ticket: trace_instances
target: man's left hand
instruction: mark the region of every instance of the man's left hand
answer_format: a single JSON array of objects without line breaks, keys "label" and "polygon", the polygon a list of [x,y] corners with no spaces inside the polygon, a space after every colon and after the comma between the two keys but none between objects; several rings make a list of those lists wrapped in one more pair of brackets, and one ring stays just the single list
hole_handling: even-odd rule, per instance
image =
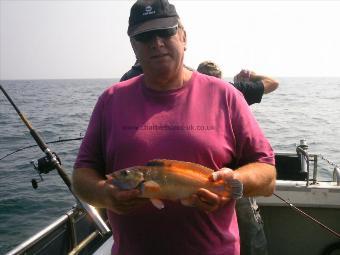
[{"label": "man's left hand", "polygon": [[[199,209],[209,213],[214,211],[225,205],[225,204],[231,200],[231,197],[220,196],[206,189],[200,188],[197,193],[193,194],[190,198],[183,201],[182,200],[182,204],[192,206],[199,208]],[[214,172],[210,178],[212,182],[213,181],[223,180],[226,182],[232,179],[233,179],[233,170],[232,170],[228,168],[223,168],[218,171]]]}]

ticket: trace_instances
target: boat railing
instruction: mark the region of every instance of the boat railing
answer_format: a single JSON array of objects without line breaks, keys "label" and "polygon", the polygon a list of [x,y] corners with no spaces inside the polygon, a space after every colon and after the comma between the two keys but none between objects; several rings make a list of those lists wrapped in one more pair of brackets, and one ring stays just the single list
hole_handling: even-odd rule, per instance
[{"label": "boat railing", "polygon": [[[311,184],[316,184],[318,180],[318,172],[319,154],[309,153],[305,152],[301,153],[298,149],[296,153],[276,153],[275,157],[276,161],[277,175],[277,179],[281,180],[294,181],[304,181],[307,187]],[[340,171],[338,166],[335,166],[333,173],[333,182],[337,182],[337,185],[340,186]]]},{"label": "boat railing", "polygon": [[[318,162],[319,156],[327,162],[329,161],[322,156],[322,155],[310,153],[306,153],[304,157],[301,157],[298,152],[296,153],[276,153],[275,157],[276,161],[277,177],[278,180],[295,181],[305,181],[307,187],[311,184],[316,184],[318,180]],[[340,167],[332,162],[330,165],[334,166],[333,173],[331,178],[332,182],[336,183],[336,186],[340,186]],[[306,162],[305,169],[302,168]],[[301,161],[306,161],[302,163]]]},{"label": "boat railing", "polygon": [[339,185],[340,187],[340,168],[336,166],[333,171],[333,182],[336,182],[338,187]]},{"label": "boat railing", "polygon": [[82,209],[76,206],[69,211],[67,213],[56,220],[51,224],[10,251],[5,255],[30,254],[53,254],[54,245],[57,244],[65,248],[66,254],[92,254],[90,252],[83,251],[92,247],[97,246],[105,241],[110,236],[108,235],[102,236],[91,219],[92,218],[87,217],[87,213]]},{"label": "boat railing", "polygon": [[[312,179],[307,178],[306,182],[306,186],[309,186],[309,182],[312,181],[312,184],[316,184],[317,180],[317,176],[318,168],[317,169],[318,163],[318,155],[314,154],[309,154],[308,157],[309,162],[310,162],[313,162],[313,172]],[[308,173],[307,175],[309,178],[310,174],[310,163],[309,164],[308,169]]]}]

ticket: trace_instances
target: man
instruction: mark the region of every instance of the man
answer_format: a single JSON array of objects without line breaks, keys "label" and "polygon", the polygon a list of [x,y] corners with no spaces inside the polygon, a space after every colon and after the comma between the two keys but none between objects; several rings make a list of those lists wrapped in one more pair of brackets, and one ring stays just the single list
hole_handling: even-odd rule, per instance
[{"label": "man", "polygon": [[[246,70],[241,70],[241,72],[237,74],[234,78],[234,84],[231,84],[236,88],[242,93],[246,100],[249,105],[256,103],[260,103],[262,99],[263,94],[267,94],[272,92],[278,88],[279,84],[277,81],[270,77],[262,75],[256,74],[255,72]],[[197,69],[198,72],[209,75],[219,78],[222,78],[222,72],[218,66],[214,62],[210,61],[205,61],[200,63]]]},{"label": "man", "polygon": [[[247,198],[242,198],[236,201],[236,209],[240,234],[241,248],[241,255],[263,255],[267,254],[267,242],[263,227],[263,223],[256,200],[251,197]],[[272,78],[263,75],[259,75],[252,71],[242,70],[234,78],[234,84],[231,84],[240,91],[249,105],[261,102],[263,94],[266,94],[276,90],[279,85],[277,81]],[[202,61],[196,70],[201,73],[222,79],[222,72],[218,65],[211,61]],[[132,68],[121,77],[120,81],[124,81],[130,79],[143,73],[142,66],[136,61]]]},{"label": "man", "polygon": [[[236,203],[236,209],[238,221],[240,236],[241,255],[267,255],[267,242],[263,227],[263,222],[255,198],[250,197],[248,198],[241,198]],[[234,84],[231,84],[240,91],[249,105],[261,102],[263,94],[266,94],[276,90],[279,85],[277,81],[267,76],[259,75],[252,71],[242,70],[234,78]],[[197,71],[204,74],[222,79],[222,72],[218,65],[211,61],[203,61],[198,66]],[[121,77],[120,81],[124,81],[130,79],[143,73],[142,66],[136,61],[132,68]]]},{"label": "man", "polygon": [[[251,197],[244,197],[236,201],[236,209],[240,234],[241,248],[241,255],[263,255],[268,254],[267,249],[267,242],[263,227],[263,222],[255,198]],[[234,87],[241,91],[249,105],[261,102],[263,93],[269,93],[275,90],[279,85],[277,81],[269,77],[258,75],[251,71],[243,70],[234,77]],[[204,61],[198,65],[197,71],[201,73],[222,79],[222,72],[218,65],[211,61]]]},{"label": "man", "polygon": [[[95,206],[107,208],[108,215],[113,232],[114,243],[111,254],[226,254],[239,255],[239,236],[236,216],[234,208],[235,201],[229,197],[222,197],[205,189],[201,189],[189,199],[190,203],[186,207],[177,201],[165,201],[165,208],[161,210],[154,208],[148,200],[139,198],[140,191],[136,189],[127,191],[121,190],[105,179],[105,175],[117,170],[137,165],[142,165],[152,159],[163,158],[199,163],[216,171],[212,177],[216,180],[238,180],[244,186],[244,196],[268,196],[272,194],[275,184],[274,153],[242,96],[231,86],[219,79],[190,71],[183,67],[184,52],[186,47],[186,33],[179,20],[175,7],[166,0],[143,1],[139,0],[131,8],[128,33],[134,52],[145,74],[111,86],[101,95],[94,110],[74,167],[73,178],[73,189],[80,198]],[[152,126],[166,127],[171,125],[194,127],[189,129],[174,130],[170,129],[148,129],[143,127]],[[234,171],[224,167],[233,167]]]}]

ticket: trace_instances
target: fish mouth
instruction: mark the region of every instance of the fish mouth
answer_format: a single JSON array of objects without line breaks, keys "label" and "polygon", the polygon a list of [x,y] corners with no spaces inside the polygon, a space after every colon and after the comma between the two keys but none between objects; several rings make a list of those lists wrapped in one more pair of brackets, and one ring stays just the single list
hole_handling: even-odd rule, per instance
[{"label": "fish mouth", "polygon": [[116,178],[117,177],[112,176],[111,184],[112,184],[120,189],[127,189],[126,185],[123,185],[125,184]]},{"label": "fish mouth", "polygon": [[145,181],[143,180],[137,183],[131,182],[132,181],[124,182],[118,179],[112,179],[111,182],[112,184],[122,190],[128,190],[135,189],[139,189],[141,186]]}]

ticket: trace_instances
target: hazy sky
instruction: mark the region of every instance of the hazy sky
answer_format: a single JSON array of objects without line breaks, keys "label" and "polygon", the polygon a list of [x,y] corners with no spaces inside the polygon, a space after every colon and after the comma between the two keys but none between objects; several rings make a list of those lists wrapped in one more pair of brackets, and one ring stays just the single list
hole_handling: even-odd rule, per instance
[{"label": "hazy sky", "polygon": [[[273,76],[340,76],[340,1],[334,1],[214,1],[179,0],[170,2],[174,3],[187,31],[188,39],[188,47],[184,63],[195,68],[203,60],[213,60],[221,66],[225,76],[232,76],[242,68],[250,69]],[[134,1],[60,1],[56,0],[44,1],[6,1],[0,0],[0,79],[77,78],[112,78],[119,77],[134,63],[134,56],[126,33],[130,8]]]}]

